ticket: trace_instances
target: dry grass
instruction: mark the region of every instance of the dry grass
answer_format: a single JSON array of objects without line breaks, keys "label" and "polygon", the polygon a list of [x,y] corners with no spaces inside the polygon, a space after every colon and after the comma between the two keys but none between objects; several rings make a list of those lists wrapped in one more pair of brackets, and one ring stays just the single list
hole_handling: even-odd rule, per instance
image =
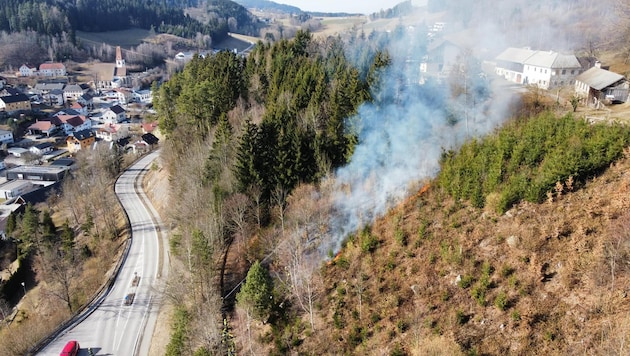
[{"label": "dry grass", "polygon": [[[580,350],[600,354],[620,354],[629,335],[628,322],[630,300],[626,297],[630,268],[617,268],[613,285],[610,265],[612,253],[618,258],[630,254],[630,235],[618,244],[620,225],[630,229],[629,175],[630,159],[624,158],[602,175],[543,204],[521,203],[501,217],[459,204],[435,187],[407,201],[372,226],[371,233],[379,242],[373,253],[363,251],[357,242],[348,242],[337,262],[325,269],[327,291],[319,300],[321,306],[315,332],[310,336],[302,335],[303,343],[298,350],[327,354],[380,354],[393,352],[395,347],[409,354],[455,354],[460,351],[492,355],[515,354],[565,354]],[[456,281],[466,276],[473,278],[470,285],[462,288]]]}]

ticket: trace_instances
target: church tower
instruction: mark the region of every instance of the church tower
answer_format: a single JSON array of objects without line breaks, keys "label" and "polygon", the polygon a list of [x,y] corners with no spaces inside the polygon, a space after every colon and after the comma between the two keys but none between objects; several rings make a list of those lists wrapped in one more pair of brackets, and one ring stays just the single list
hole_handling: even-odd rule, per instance
[{"label": "church tower", "polygon": [[125,67],[125,61],[122,56],[121,46],[117,46],[116,49],[116,66],[117,68],[121,68]]}]

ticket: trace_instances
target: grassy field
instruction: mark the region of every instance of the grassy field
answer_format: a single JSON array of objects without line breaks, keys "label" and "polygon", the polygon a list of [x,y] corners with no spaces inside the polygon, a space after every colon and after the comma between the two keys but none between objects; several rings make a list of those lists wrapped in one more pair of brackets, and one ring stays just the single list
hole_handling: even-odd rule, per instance
[{"label": "grassy field", "polygon": [[132,46],[136,46],[143,42],[145,38],[149,37],[149,31],[147,30],[135,28],[126,30],[102,32],[87,32],[77,31],[77,37],[82,41],[89,43],[106,43],[115,46],[119,46],[127,48]]}]

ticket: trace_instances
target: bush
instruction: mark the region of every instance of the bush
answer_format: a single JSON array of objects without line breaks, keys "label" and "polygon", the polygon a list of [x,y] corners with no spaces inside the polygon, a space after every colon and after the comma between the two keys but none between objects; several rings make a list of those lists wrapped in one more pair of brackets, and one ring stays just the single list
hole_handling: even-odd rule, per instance
[{"label": "bush", "polygon": [[471,286],[474,281],[474,278],[470,275],[466,275],[462,276],[458,283],[458,284],[461,288],[465,289]]},{"label": "bush", "polygon": [[506,293],[502,291],[495,297],[494,304],[499,310],[503,311],[507,308],[508,302],[508,297]]},{"label": "bush", "polygon": [[626,127],[614,124],[604,124],[592,125],[582,120],[578,120],[569,115],[559,118],[549,113],[544,113],[534,117],[525,119],[516,119],[506,124],[502,129],[480,141],[473,139],[462,146],[458,152],[449,151],[442,155],[440,173],[437,180],[439,185],[443,188],[456,200],[465,199],[470,201],[473,206],[482,207],[488,203],[500,213],[504,213],[514,204],[522,200],[540,203],[544,200],[548,191],[556,191],[556,182],[568,182],[570,177],[579,182],[597,173],[622,156],[624,147],[630,143],[630,130]]},{"label": "bush", "polygon": [[378,245],[378,239],[372,234],[371,233],[370,229],[367,225],[361,232],[359,238],[360,245],[363,252],[373,252],[376,248]]}]

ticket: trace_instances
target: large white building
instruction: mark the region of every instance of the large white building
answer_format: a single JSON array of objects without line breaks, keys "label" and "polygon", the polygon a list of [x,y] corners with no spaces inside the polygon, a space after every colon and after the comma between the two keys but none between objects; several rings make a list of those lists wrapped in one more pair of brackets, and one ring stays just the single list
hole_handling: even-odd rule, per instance
[{"label": "large white building", "polygon": [[576,56],[571,54],[563,54],[552,51],[536,51],[526,48],[508,48],[496,57],[496,74],[499,75],[512,82],[525,85],[535,85],[543,89],[548,89],[568,85],[573,85],[576,77],[582,72],[582,67]]}]

